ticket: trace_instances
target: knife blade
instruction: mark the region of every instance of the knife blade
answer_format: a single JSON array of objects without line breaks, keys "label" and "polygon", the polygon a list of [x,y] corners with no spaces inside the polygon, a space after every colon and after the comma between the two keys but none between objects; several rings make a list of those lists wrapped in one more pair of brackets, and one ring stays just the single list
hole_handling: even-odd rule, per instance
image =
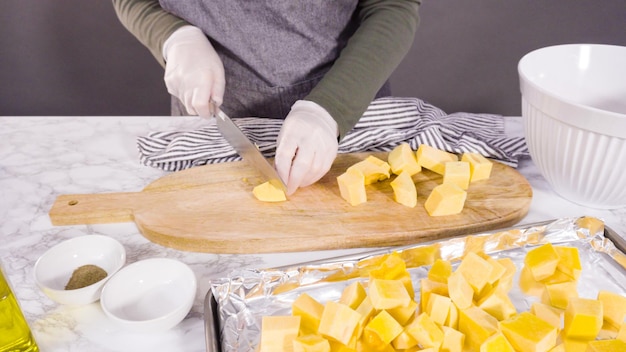
[{"label": "knife blade", "polygon": [[255,144],[247,138],[247,137],[241,130],[223,111],[212,104],[212,113],[215,118],[218,129],[227,142],[232,146],[243,159],[255,168],[273,185],[278,188],[283,190],[283,192],[287,193],[286,185],[279,176],[276,170],[263,155]]}]

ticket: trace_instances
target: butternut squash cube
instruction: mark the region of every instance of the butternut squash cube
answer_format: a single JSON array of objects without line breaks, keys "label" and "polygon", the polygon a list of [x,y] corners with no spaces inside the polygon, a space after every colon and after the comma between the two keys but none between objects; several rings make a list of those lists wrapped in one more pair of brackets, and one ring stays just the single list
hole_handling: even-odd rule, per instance
[{"label": "butternut squash cube", "polygon": [[287,200],[285,193],[282,189],[274,185],[271,181],[267,181],[254,187],[253,190],[253,195],[259,200],[265,202],[279,202]]},{"label": "butternut squash cube", "polygon": [[409,306],[411,299],[402,281],[396,280],[372,279],[369,284],[369,294],[372,304],[375,309],[390,309]]},{"label": "butternut squash cube", "polygon": [[557,267],[560,258],[558,254],[551,243],[547,243],[529,251],[526,255],[524,260],[524,264],[529,267],[534,279],[538,281],[545,279],[553,275]]},{"label": "butternut squash cube", "polygon": [[296,337],[293,342],[293,352],[331,352],[329,341],[319,335],[312,334],[308,334]]},{"label": "butternut squash cube", "polygon": [[530,309],[531,314],[533,314],[539,318],[547,322],[559,330],[561,330],[563,325],[564,311],[560,309],[551,306],[540,302],[533,302]]},{"label": "butternut squash cube", "polygon": [[508,292],[512,286],[514,276],[517,271],[517,267],[516,267],[514,262],[509,258],[503,257],[505,258],[499,258],[495,260],[506,269],[502,275],[499,281],[497,286],[504,291]]},{"label": "butternut squash cube", "polygon": [[443,341],[440,350],[442,352],[462,352],[465,341],[465,335],[459,331],[453,328],[447,326],[443,326],[442,328],[444,335]]},{"label": "butternut squash cube", "polygon": [[515,315],[517,312],[516,308],[507,293],[497,289],[493,289],[490,293],[481,299],[477,304],[477,306],[496,318],[499,321],[507,319]]},{"label": "butternut squash cube", "polygon": [[445,296],[449,296],[449,289],[447,284],[442,283],[430,280],[430,279],[420,279],[420,308],[422,312],[425,311],[430,294],[433,293],[439,294]]},{"label": "butternut squash cube", "polygon": [[446,320],[449,316],[450,310],[452,303],[451,299],[448,297],[433,293],[431,293],[428,298],[427,306],[425,311],[433,321],[441,326],[445,324]]},{"label": "butternut squash cube", "polygon": [[466,346],[475,350],[479,350],[481,345],[486,341],[488,337],[494,334],[498,331],[498,321],[492,316],[476,306],[471,306],[470,308],[459,310],[459,317],[458,330],[465,335]]},{"label": "butternut squash cube", "polygon": [[534,279],[533,275],[528,266],[524,266],[520,272],[519,282],[519,286],[522,292],[528,295],[536,296],[541,297],[544,292],[545,288],[544,284]]},{"label": "butternut squash cube", "polygon": [[590,341],[587,346],[586,352],[621,352],[626,351],[626,342],[619,340],[614,339],[612,340],[604,340]]},{"label": "butternut squash cube", "polygon": [[470,178],[470,166],[468,162],[462,161],[450,161],[445,163],[443,178],[443,183],[451,183],[455,184],[461,188],[461,189],[466,190],[469,188]]},{"label": "butternut squash cube", "polygon": [[367,196],[365,188],[365,177],[360,171],[353,169],[345,172],[337,177],[341,197],[345,199],[350,205],[355,206],[367,202]]},{"label": "butternut squash cube", "polygon": [[610,326],[614,327],[615,330],[625,323],[626,315],[626,297],[615,293],[603,290],[600,290],[597,296],[597,299],[602,302],[603,306],[604,322],[609,324]]},{"label": "butternut squash cube", "polygon": [[578,248],[574,247],[558,246],[554,246],[555,250],[559,256],[559,260],[556,269],[575,280],[578,280],[582,271],[582,266],[580,260]]},{"label": "butternut squash cube", "polygon": [[441,329],[426,313],[422,313],[405,327],[405,331],[415,339],[422,348],[439,347],[443,341],[444,337],[443,331]]},{"label": "butternut squash cube", "polygon": [[471,286],[466,279],[461,273],[457,272],[453,272],[448,279],[448,287],[449,296],[454,303],[458,308],[462,310],[470,307],[473,303],[473,299],[474,291]]},{"label": "butternut squash cube", "polygon": [[482,155],[477,153],[464,153],[460,159],[469,163],[470,167],[470,182],[473,182],[490,178],[493,163],[486,158]]},{"label": "butternut squash cube", "polygon": [[262,320],[261,337],[259,349],[260,352],[293,351],[293,341],[298,335],[301,317],[297,316],[264,316]]},{"label": "butternut squash cube", "polygon": [[416,152],[417,160],[419,164],[423,167],[441,175],[443,175],[445,171],[445,163],[451,161],[458,161],[457,155],[435,148],[425,144],[421,144],[418,148]]},{"label": "butternut squash cube", "polygon": [[296,298],[292,304],[292,315],[301,317],[300,329],[305,332],[310,333],[317,333],[324,308],[324,305],[320,303],[306,293],[302,293]]},{"label": "butternut squash cube", "polygon": [[621,340],[625,342],[626,342],[626,323],[622,324],[617,335],[616,339]]},{"label": "butternut squash cube", "polygon": [[567,282],[557,283],[545,285],[544,291],[541,297],[541,302],[552,306],[558,308],[562,309],[566,309],[570,299],[578,297],[577,287],[577,283],[574,281]]},{"label": "butternut squash cube", "polygon": [[405,307],[401,307],[389,309],[386,310],[395,320],[402,325],[405,325],[410,319],[414,317],[418,307],[418,303],[412,299],[409,304]]},{"label": "butternut squash cube", "polygon": [[436,259],[435,261],[429,270],[427,274],[428,279],[439,282],[447,284],[448,278],[452,272],[452,266],[449,261],[440,259]]},{"label": "butternut squash cube", "polygon": [[486,339],[484,343],[480,347],[480,352],[515,352],[514,349],[506,338],[502,333],[496,333]]},{"label": "butternut squash cube", "polygon": [[437,186],[432,190],[424,204],[424,206],[430,216],[442,216],[458,214],[462,211],[467,197],[467,192],[454,184],[446,183],[448,184],[441,184]]},{"label": "butternut squash cube", "polygon": [[391,280],[398,280],[403,283],[411,299],[414,298],[415,293],[413,287],[413,285],[410,274],[406,268],[406,263],[397,252],[393,252],[384,258],[384,259],[378,266],[378,268],[370,270],[369,275],[370,282],[373,278]]},{"label": "butternut squash cube", "polygon": [[363,337],[367,343],[373,346],[382,346],[390,344],[403,330],[403,328],[387,311],[383,310],[375,316],[365,327],[363,331]]},{"label": "butternut squash cube", "polygon": [[602,328],[603,318],[603,310],[602,301],[584,298],[579,298],[575,297],[570,299],[565,312],[563,333],[565,337],[574,339],[587,340],[594,340]]},{"label": "butternut squash cube", "polygon": [[492,273],[493,267],[489,262],[474,252],[468,252],[463,258],[456,271],[457,272],[462,274],[473,289],[475,294],[477,295],[481,293],[489,281]]},{"label": "butternut squash cube", "polygon": [[523,312],[504,321],[499,322],[499,326],[501,331],[515,349],[521,352],[531,352],[548,351],[556,346],[557,338],[557,329],[548,323],[528,312]]},{"label": "butternut squash cube", "polygon": [[357,309],[357,308],[365,298],[367,295],[367,293],[361,282],[357,281],[345,287],[338,302],[349,306],[349,307],[353,309]]},{"label": "butternut squash cube", "polygon": [[412,208],[417,205],[417,191],[415,185],[411,176],[407,171],[402,171],[390,184],[394,192],[394,197],[395,201],[401,204]]},{"label": "butternut squash cube", "polygon": [[388,162],[391,168],[391,170],[394,174],[398,175],[404,171],[410,176],[417,174],[421,171],[421,167],[418,163],[415,152],[413,151],[408,143],[401,143],[392,150],[388,155]]},{"label": "butternut squash cube", "polygon": [[444,326],[446,326],[454,329],[458,329],[458,323],[459,309],[453,301],[451,305],[450,304],[450,309],[449,314],[445,322],[444,321]]},{"label": "butternut squash cube", "polygon": [[564,350],[567,352],[586,352],[587,350],[587,346],[589,341],[585,340],[579,340],[575,339],[563,338],[563,342]]},{"label": "butternut squash cube", "polygon": [[325,304],[318,331],[322,336],[339,342],[345,345],[349,344],[361,319],[361,315],[357,312],[346,305],[332,301],[330,301]]},{"label": "butternut squash cube", "polygon": [[418,344],[417,340],[414,338],[403,329],[403,331],[392,341],[392,345],[395,349],[400,350],[405,350],[417,346]]},{"label": "butternut squash cube", "polygon": [[364,176],[364,184],[367,185],[384,180],[390,177],[390,165],[386,162],[374,156],[370,155],[365,159],[354,164],[346,170],[357,170],[361,172]]}]

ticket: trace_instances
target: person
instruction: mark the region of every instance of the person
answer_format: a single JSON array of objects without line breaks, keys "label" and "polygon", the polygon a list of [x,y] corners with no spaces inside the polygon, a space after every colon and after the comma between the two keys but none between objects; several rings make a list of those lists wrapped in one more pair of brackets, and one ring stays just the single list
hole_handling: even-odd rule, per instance
[{"label": "person", "polygon": [[113,0],[115,11],[120,21],[153,55],[165,69],[164,80],[168,91],[172,96],[172,115],[191,115],[210,116],[212,101],[231,117],[263,117],[284,119],[276,144],[275,168],[287,187],[287,194],[291,195],[299,188],[315,183],[327,173],[337,155],[338,144],[356,123],[374,98],[390,95],[388,79],[411,47],[419,20],[418,11],[422,0],[348,0],[266,1],[204,0],[188,1],[166,0]]}]

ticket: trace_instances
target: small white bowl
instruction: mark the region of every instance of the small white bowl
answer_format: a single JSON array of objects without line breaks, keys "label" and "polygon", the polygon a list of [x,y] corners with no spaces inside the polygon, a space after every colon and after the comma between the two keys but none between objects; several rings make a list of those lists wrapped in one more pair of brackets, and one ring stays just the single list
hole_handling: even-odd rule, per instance
[{"label": "small white bowl", "polygon": [[109,280],[103,289],[100,303],[105,314],[112,320],[127,330],[138,332],[155,332],[168,330],[182,321],[189,312],[195,299],[197,283],[193,271],[185,264],[177,260],[164,258],[152,258],[133,263],[125,267]]},{"label": "small white bowl", "polygon": [[616,208],[626,206],[626,107],[626,47],[621,46],[594,44],[567,44],[541,48],[524,55],[518,65],[525,135],[531,157],[540,171],[555,191],[564,198],[579,204],[595,208]]},{"label": "small white bowl", "polygon": [[[69,305],[82,305],[91,303],[99,300],[102,289],[105,283],[125,264],[126,254],[124,247],[116,240],[110,237],[101,235],[86,235],[64,241],[48,249],[36,262],[34,268],[34,278],[36,283],[45,294],[53,300],[59,303]],[[96,265],[107,271],[107,277],[91,285],[78,289],[64,290],[75,269],[88,264]]]}]

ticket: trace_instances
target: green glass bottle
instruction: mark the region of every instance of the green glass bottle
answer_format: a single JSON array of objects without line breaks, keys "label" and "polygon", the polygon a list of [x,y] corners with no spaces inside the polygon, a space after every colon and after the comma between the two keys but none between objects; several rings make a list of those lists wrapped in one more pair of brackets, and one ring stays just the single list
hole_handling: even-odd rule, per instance
[{"label": "green glass bottle", "polygon": [[7,280],[4,273],[0,262],[0,352],[38,352],[39,349],[33,337],[32,333]]}]

